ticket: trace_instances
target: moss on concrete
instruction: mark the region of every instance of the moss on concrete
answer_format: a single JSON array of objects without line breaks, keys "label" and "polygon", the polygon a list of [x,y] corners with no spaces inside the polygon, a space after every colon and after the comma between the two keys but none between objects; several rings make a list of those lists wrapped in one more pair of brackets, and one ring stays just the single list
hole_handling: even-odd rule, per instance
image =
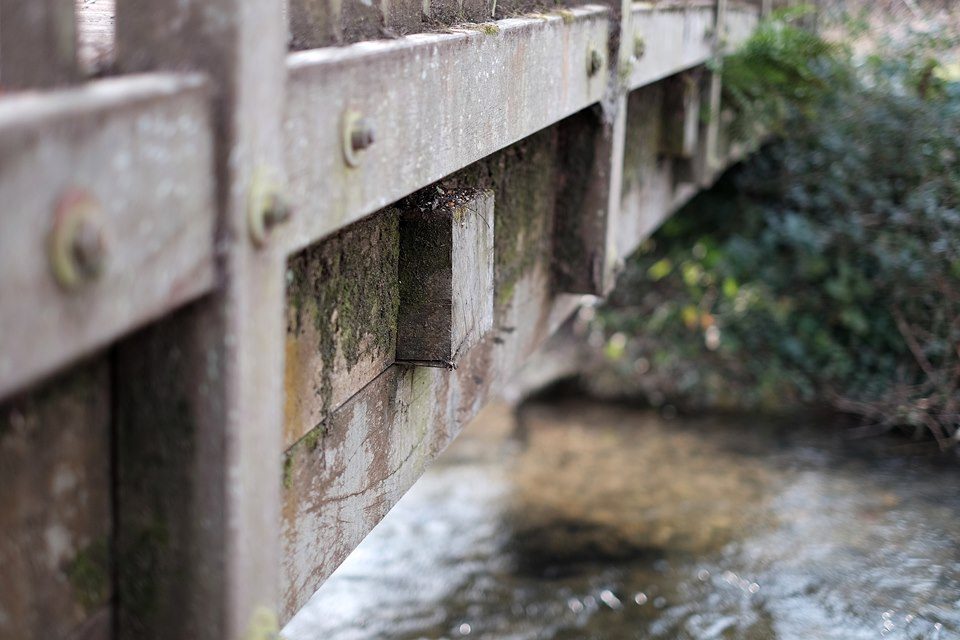
[{"label": "moss on concrete", "polygon": [[494,23],[480,23],[478,24],[467,24],[463,25],[463,28],[473,31],[477,31],[487,35],[498,35],[500,32],[500,27]]},{"label": "moss on concrete", "polygon": [[399,243],[398,213],[392,209],[379,212],[346,228],[334,236],[308,249],[289,260],[287,278],[288,332],[298,337],[308,322],[313,327],[318,338],[316,349],[322,363],[319,393],[325,406],[330,407],[332,399],[332,381],[339,354],[350,371],[367,351],[392,354],[396,344],[396,321],[399,304],[399,296],[396,284]]},{"label": "moss on concrete", "polygon": [[165,585],[182,581],[185,577],[182,572],[188,571],[186,565],[180,564],[176,570],[171,563],[172,558],[182,553],[182,549],[174,550],[168,525],[160,519],[139,527],[134,531],[127,531],[126,542],[118,556],[120,575],[118,587],[122,610],[121,615],[129,627],[145,633],[155,624],[157,617],[174,604],[168,600],[170,594],[165,591]]},{"label": "moss on concrete", "polygon": [[440,187],[446,190],[461,188],[488,189],[494,191],[495,313],[498,318],[507,309],[516,290],[516,283],[538,264],[550,264],[557,183],[557,127],[549,127],[466,168],[441,182]]},{"label": "moss on concrete", "polygon": [[65,573],[74,591],[76,601],[88,612],[92,611],[103,605],[108,601],[111,591],[111,572],[109,542],[105,536],[92,542],[79,550],[67,566]]},{"label": "moss on concrete", "polygon": [[323,438],[326,432],[326,428],[325,424],[319,424],[306,435],[304,437],[301,442],[303,447],[311,452],[316,450]]},{"label": "moss on concrete", "polygon": [[293,452],[291,452],[284,457],[283,465],[282,484],[284,489],[289,489],[292,487],[293,465]]}]

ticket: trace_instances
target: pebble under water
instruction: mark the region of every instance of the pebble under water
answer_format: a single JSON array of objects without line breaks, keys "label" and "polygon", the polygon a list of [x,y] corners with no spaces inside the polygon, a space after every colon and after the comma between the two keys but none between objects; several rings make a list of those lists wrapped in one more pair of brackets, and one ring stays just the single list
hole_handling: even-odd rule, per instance
[{"label": "pebble under water", "polygon": [[852,441],[833,419],[661,418],[656,412],[570,399],[561,403],[526,405],[518,424],[502,405],[489,409],[474,422],[284,629],[287,640],[436,639],[732,639],[755,640],[960,639],[960,467],[954,454],[940,454],[933,445],[892,436]]}]

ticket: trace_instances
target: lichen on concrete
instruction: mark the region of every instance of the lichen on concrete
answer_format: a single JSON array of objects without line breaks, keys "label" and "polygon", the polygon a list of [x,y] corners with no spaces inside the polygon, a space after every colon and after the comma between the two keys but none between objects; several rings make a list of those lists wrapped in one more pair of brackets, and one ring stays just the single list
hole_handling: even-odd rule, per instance
[{"label": "lichen on concrete", "polygon": [[102,537],[81,548],[75,555],[66,567],[65,573],[74,591],[76,600],[86,611],[90,612],[103,605],[108,601],[111,591],[111,577],[110,552],[107,537]]},{"label": "lichen on concrete", "polygon": [[384,210],[354,224],[292,258],[288,265],[287,288],[288,322],[287,327],[288,339],[302,339],[303,330],[308,324],[317,340],[314,351],[319,358],[319,364],[313,364],[320,378],[317,391],[327,409],[331,409],[334,377],[342,373],[337,371],[338,363],[343,362],[348,373],[365,355],[393,353],[396,342],[396,322],[399,300],[396,283],[399,237],[397,214],[395,210]]},{"label": "lichen on concrete", "polygon": [[557,127],[549,127],[458,172],[440,183],[440,189],[451,190],[461,188],[490,189],[494,191],[495,314],[498,318],[510,303],[519,279],[529,272],[538,264],[549,264],[552,246],[557,174]]}]

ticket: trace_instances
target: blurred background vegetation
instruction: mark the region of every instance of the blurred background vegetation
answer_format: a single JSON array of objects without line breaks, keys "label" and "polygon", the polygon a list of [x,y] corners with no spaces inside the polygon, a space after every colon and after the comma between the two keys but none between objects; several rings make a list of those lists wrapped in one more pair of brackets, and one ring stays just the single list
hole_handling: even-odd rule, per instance
[{"label": "blurred background vegetation", "polygon": [[860,417],[864,434],[902,427],[947,446],[957,440],[960,426],[960,69],[956,57],[958,34],[947,4],[942,7],[899,2],[899,12],[885,14],[898,28],[876,30],[877,10],[872,2],[861,12],[821,15],[819,35],[808,29],[809,16],[804,8],[774,14],[741,50],[726,59],[723,70],[725,103],[740,138],[765,135],[763,148],[671,219],[630,261],[611,300],[595,314],[592,330],[595,353],[580,380],[595,394],[635,398],[674,410],[788,411],[800,408],[829,408]]}]

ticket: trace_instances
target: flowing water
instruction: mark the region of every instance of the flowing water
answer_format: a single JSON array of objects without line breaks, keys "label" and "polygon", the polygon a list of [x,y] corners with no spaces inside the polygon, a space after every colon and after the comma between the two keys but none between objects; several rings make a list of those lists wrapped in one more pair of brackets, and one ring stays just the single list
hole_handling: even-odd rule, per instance
[{"label": "flowing water", "polygon": [[834,419],[788,420],[689,418],[664,419],[654,412],[575,400],[525,406],[518,426],[502,406],[485,412],[419,482],[283,631],[288,640],[432,639],[447,638],[523,639],[622,638],[785,640],[903,638],[960,639],[960,468],[956,457],[894,436],[852,441]]}]

